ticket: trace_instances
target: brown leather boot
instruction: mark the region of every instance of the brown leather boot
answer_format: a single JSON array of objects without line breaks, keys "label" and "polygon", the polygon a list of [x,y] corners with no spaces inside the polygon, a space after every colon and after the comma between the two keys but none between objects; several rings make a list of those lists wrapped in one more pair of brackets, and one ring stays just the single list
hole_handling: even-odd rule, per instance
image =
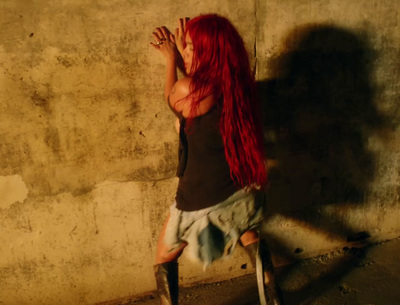
[{"label": "brown leather boot", "polygon": [[278,285],[275,280],[274,269],[268,247],[264,240],[245,246],[244,248],[249,255],[252,264],[256,269],[258,286],[260,301],[260,305],[283,305],[281,293]]},{"label": "brown leather boot", "polygon": [[178,289],[179,291],[178,282],[178,262],[167,262],[160,264],[154,265],[154,269],[158,292],[160,300],[160,305],[178,305]]}]

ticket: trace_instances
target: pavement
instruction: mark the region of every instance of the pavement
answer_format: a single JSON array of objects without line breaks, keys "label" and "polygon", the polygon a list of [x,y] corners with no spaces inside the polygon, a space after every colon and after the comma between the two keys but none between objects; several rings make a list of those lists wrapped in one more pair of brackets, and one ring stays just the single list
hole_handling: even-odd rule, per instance
[{"label": "pavement", "polygon": [[[400,237],[395,239],[361,247],[346,248],[319,257],[298,261],[293,264],[276,269],[277,277],[283,292],[284,305],[400,305]],[[255,274],[251,274],[219,283],[198,285],[198,286],[180,289],[180,305],[259,305]],[[111,305],[159,305],[159,300],[155,293],[139,299],[128,299],[107,303]]]}]

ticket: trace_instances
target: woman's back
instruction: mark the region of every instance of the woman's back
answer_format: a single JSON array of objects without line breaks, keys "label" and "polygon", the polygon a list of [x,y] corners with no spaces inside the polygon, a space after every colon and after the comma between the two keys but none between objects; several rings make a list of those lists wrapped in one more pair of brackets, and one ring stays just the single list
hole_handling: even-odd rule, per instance
[{"label": "woman's back", "polygon": [[180,134],[179,164],[177,174],[179,178],[179,183],[176,197],[177,207],[182,210],[189,211],[202,209],[211,206],[220,202],[232,195],[237,189],[231,177],[229,165],[226,160],[224,145],[219,129],[219,123],[221,112],[218,106],[216,105],[206,113],[192,119],[190,126],[187,126],[187,119],[181,118]]}]

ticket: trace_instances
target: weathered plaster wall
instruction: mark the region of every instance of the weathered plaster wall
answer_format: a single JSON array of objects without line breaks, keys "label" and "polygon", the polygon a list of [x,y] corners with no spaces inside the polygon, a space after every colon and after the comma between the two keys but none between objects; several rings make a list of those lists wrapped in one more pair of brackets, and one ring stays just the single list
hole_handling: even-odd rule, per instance
[{"label": "weathered plaster wall", "polygon": [[[164,59],[149,46],[155,26],[166,25],[175,28],[178,17],[193,16],[203,12],[218,12],[231,18],[241,30],[252,29],[246,33],[246,42],[252,49],[255,38],[255,3],[240,0],[219,3],[212,1],[155,1],[98,0],[94,1],[7,0],[0,3],[0,174],[0,304],[91,304],[150,291],[155,288],[152,268],[159,229],[174,198],[177,142],[173,116],[163,102]],[[240,267],[245,262],[238,251],[236,259],[214,266],[210,274],[204,274],[201,267],[194,266],[183,258],[181,266],[183,283],[220,279],[245,273]]]},{"label": "weathered plaster wall", "polygon": [[[5,0],[0,3],[0,200],[0,304],[90,304],[147,292],[155,289],[152,268],[158,232],[175,191],[176,141],[172,117],[162,99],[164,60],[148,46],[153,28],[159,25],[175,26],[177,17],[216,12],[229,17],[242,33],[251,54],[257,56],[257,71],[267,120],[265,130],[271,168],[268,212],[264,230],[273,244],[278,264],[296,258],[318,254],[343,245],[348,237],[367,230],[374,241],[399,235],[399,128],[399,18],[396,0],[376,1],[244,1],[99,0],[95,1]],[[183,257],[181,263],[181,283],[185,285],[200,281],[213,281],[240,275],[248,271],[240,268],[247,258],[238,250],[232,260],[216,264],[207,274]]]}]

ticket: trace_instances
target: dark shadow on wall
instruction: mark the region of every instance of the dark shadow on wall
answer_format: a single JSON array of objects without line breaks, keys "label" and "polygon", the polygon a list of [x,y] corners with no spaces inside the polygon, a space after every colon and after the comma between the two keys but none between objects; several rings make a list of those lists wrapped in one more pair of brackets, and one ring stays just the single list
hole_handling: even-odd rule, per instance
[{"label": "dark shadow on wall", "polygon": [[[368,135],[384,125],[384,119],[378,112],[374,103],[374,87],[371,81],[372,64],[375,55],[365,38],[356,35],[346,30],[329,26],[312,25],[294,31],[287,40],[285,53],[278,57],[271,66],[273,73],[279,78],[259,84],[264,101],[265,128],[273,137],[267,139],[267,149],[271,158],[276,158],[282,163],[283,154],[306,154],[313,167],[312,204],[324,204],[341,202],[362,203],[367,188],[374,175],[374,156],[368,149]],[[293,166],[296,171],[302,160],[298,160],[297,164],[282,164],[282,166]]]},{"label": "dark shadow on wall", "polygon": [[[343,218],[339,219],[335,215],[347,213],[349,205],[359,205],[365,202],[369,187],[374,178],[375,156],[368,148],[369,136],[384,127],[389,120],[380,115],[374,103],[375,89],[372,79],[373,65],[376,56],[365,35],[356,34],[344,29],[328,25],[308,25],[292,31],[286,40],[284,52],[269,62],[269,68],[274,78],[258,83],[263,108],[266,149],[270,161],[269,177],[270,185],[267,195],[267,218],[277,214],[283,215],[311,230],[324,234],[328,237],[347,241],[360,240],[368,244],[368,232],[357,232],[357,224],[346,224]],[[267,236],[277,252],[288,260],[295,260],[297,252],[301,252],[301,240],[296,252],[286,247],[278,236]],[[327,215],[322,208],[326,204],[334,205],[337,212]],[[342,268],[342,275],[348,272],[348,268]],[[341,275],[335,274],[335,279],[340,279]]]}]

